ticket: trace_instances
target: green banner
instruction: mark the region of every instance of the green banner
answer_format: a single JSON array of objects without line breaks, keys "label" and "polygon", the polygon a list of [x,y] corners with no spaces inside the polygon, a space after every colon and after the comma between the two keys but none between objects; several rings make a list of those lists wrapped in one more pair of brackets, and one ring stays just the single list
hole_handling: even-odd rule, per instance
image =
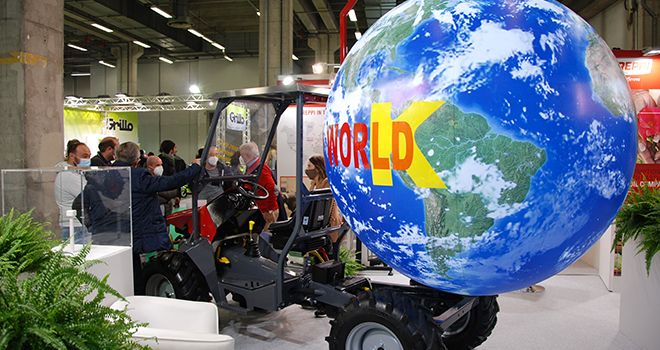
[{"label": "green banner", "polygon": [[98,150],[97,146],[100,140],[108,136],[116,136],[122,143],[128,141],[139,143],[138,134],[138,114],[134,112],[114,113],[116,112],[98,112],[64,108],[64,138],[65,143],[71,139],[76,139],[87,144],[94,155]]}]

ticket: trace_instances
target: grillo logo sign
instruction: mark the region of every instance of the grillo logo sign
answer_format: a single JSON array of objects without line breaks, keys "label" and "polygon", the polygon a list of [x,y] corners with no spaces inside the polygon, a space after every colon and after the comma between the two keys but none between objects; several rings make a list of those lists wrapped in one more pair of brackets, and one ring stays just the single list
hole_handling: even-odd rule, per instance
[{"label": "grillo logo sign", "polygon": [[[356,123],[352,126],[348,123],[330,125],[326,127],[327,153],[331,166],[338,166],[371,169],[373,184],[379,186],[392,186],[392,170],[406,171],[417,187],[422,188],[447,188],[444,182],[436,173],[419,148],[414,137],[416,129],[438,109],[442,106],[444,102],[419,101],[413,103],[399,116],[392,120],[391,115],[391,103],[374,103],[372,106],[369,126],[363,123]],[[369,145],[370,155],[367,155],[367,145]]]},{"label": "grillo logo sign", "polygon": [[109,117],[104,119],[105,127],[106,130],[111,131],[132,131],[134,127],[132,123],[125,119],[120,118],[116,121],[112,118]]}]

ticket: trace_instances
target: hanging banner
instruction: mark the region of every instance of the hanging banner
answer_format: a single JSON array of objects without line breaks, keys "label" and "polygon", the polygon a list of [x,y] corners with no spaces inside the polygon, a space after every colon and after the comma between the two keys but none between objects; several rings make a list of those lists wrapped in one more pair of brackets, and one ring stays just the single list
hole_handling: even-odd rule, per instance
[{"label": "hanging banner", "polygon": [[231,103],[226,109],[227,121],[226,126],[228,130],[241,131],[245,131],[247,126],[247,119],[249,116],[249,111],[247,108],[240,106],[235,103]]},{"label": "hanging banner", "polygon": [[[292,105],[282,114],[277,131],[277,170],[278,180],[281,191],[289,197],[295,197],[296,153],[296,106]],[[325,105],[311,104],[304,106],[303,113],[303,144],[302,144],[304,167],[308,159],[313,155],[323,155],[323,120],[325,112]],[[303,181],[308,187],[310,184],[308,178],[304,176]]]},{"label": "hanging banner", "polygon": [[101,139],[108,136],[113,136],[118,138],[122,143],[129,141],[134,142],[139,144],[138,133],[138,114],[135,112],[116,113],[112,112],[107,113],[64,108],[64,139],[65,145],[68,140],[77,139],[86,144],[90,149],[93,156],[98,151],[97,146]]}]

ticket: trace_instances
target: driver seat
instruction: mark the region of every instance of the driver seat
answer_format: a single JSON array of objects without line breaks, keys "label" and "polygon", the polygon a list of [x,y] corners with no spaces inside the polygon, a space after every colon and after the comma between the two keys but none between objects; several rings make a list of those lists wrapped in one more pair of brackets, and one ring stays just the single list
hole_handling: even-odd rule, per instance
[{"label": "driver seat", "polygon": [[[319,232],[316,235],[315,232],[328,227],[330,218],[330,213],[332,206],[333,198],[328,198],[305,202],[299,209],[303,211],[302,222],[302,228],[303,232],[296,240],[292,249],[303,253],[321,248],[329,243],[328,232]],[[295,215],[292,215],[288,220],[271,223],[268,229],[272,235],[270,242],[275,250],[282,250],[293,232],[295,224]],[[303,191],[313,195],[331,193],[330,189],[320,189],[309,192],[305,187]]]}]

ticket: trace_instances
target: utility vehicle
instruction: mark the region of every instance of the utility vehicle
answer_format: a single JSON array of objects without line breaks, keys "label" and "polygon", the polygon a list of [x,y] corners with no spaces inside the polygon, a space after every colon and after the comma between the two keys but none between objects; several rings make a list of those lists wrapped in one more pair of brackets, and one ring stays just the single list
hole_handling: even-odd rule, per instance
[{"label": "utility vehicle", "polygon": [[[342,238],[349,229],[347,225],[329,227],[329,212],[333,199],[330,190],[307,191],[302,176],[305,163],[302,146],[304,137],[303,110],[306,104],[325,103],[329,90],[301,85],[282,86],[226,91],[213,95],[217,103],[200,163],[205,164],[209,150],[218,140],[225,141],[215,130],[225,130],[227,110],[234,104],[246,111],[253,131],[260,125],[264,129],[261,162],[255,175],[235,174],[212,178],[202,172],[192,183],[192,209],[168,217],[168,221],[188,237],[175,250],[161,252],[143,267],[147,294],[183,299],[215,302],[219,307],[243,314],[251,311],[274,312],[294,304],[311,304],[323,310],[331,319],[331,330],[326,339],[331,349],[472,349],[486,340],[495,325],[498,306],[495,296],[469,297],[442,292],[414,282],[407,285],[376,283],[364,277],[345,278],[342,264],[337,261],[337,250],[333,251],[329,235],[336,232]],[[295,148],[296,209],[289,220],[272,224],[268,229],[267,255],[259,251],[257,241],[265,223],[253,201],[265,198],[269,194],[257,183],[282,115],[289,106],[296,107]],[[200,188],[213,181],[231,185],[220,195],[198,208],[197,201]],[[287,263],[287,257],[294,250],[306,256],[302,268]]]}]

